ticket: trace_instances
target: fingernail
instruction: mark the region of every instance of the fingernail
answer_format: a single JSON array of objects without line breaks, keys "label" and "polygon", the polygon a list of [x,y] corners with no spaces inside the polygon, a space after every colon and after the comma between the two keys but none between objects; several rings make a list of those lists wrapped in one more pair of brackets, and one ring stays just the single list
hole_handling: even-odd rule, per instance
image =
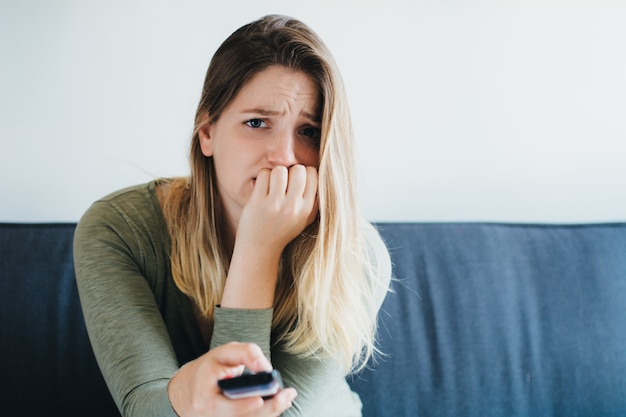
[{"label": "fingernail", "polygon": [[255,362],[255,367],[258,369],[260,369],[267,372],[271,372],[273,369],[270,363],[266,360],[259,360]]},{"label": "fingernail", "polygon": [[298,394],[297,395],[297,391],[293,390],[290,393],[290,401],[292,401],[296,398]]}]

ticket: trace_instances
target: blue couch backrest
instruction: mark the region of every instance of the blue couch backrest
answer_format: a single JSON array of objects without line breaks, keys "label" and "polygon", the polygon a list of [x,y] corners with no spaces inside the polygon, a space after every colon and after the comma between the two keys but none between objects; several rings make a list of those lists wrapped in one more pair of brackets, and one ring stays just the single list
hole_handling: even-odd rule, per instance
[{"label": "blue couch backrest", "polygon": [[380,331],[382,351],[389,355],[381,359],[373,372],[366,372],[353,384],[360,392],[369,416],[612,416],[626,416],[626,225],[548,226],[486,224],[381,224],[379,228],[391,252],[397,280],[383,306]]},{"label": "blue couch backrest", "polygon": [[[626,416],[626,224],[571,226],[480,224],[406,224],[377,224],[391,252],[395,279],[380,316],[380,348],[384,354],[371,369],[348,379],[362,396],[365,417],[415,416]],[[0,224],[0,368],[3,373],[1,414],[27,416],[58,415],[118,416],[89,346],[75,285],[72,258],[73,224],[34,225]]]}]

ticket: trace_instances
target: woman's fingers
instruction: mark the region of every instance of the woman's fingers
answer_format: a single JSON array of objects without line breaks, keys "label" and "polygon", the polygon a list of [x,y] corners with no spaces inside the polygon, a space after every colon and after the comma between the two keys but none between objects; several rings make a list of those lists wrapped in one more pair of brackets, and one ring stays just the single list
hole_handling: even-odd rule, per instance
[{"label": "woman's fingers", "polygon": [[306,167],[306,186],[303,195],[304,199],[309,202],[313,202],[316,198],[318,190],[318,171],[313,167]]},{"label": "woman's fingers", "polygon": [[268,169],[262,169],[257,175],[252,193],[251,198],[263,198],[268,194],[270,185],[270,179],[271,171]]},{"label": "woman's fingers", "polygon": [[278,166],[272,169],[270,173],[269,196],[276,198],[286,197],[294,199],[303,198],[312,201],[312,198],[317,194],[318,178],[317,170],[314,167],[301,165],[294,165],[288,169],[282,166]]},{"label": "woman's fingers", "polygon": [[292,388],[285,388],[278,393],[270,399],[265,401],[263,405],[263,415],[272,416],[277,416],[279,415],[292,406],[292,401],[296,398],[297,394],[296,390]]},{"label": "woman's fingers", "polygon": [[272,370],[271,365],[259,346],[254,344],[232,342],[211,350],[200,357],[180,368],[171,380],[168,389],[169,398],[173,408],[180,415],[212,416],[216,415],[227,416],[277,416],[289,408],[297,392],[292,388],[283,389],[271,399],[263,400],[260,396],[234,400],[226,398],[219,389],[217,381],[223,378],[236,375],[244,366],[255,372]]},{"label": "woman's fingers", "polygon": [[277,166],[271,169],[266,168],[259,171],[251,196],[242,213],[237,232],[237,240],[243,239],[247,247],[256,247],[260,244],[264,244],[267,248],[276,249],[280,251],[294,238],[304,230],[306,226],[314,220],[317,210],[316,200],[318,177],[316,168],[299,165],[295,165],[289,168],[282,166]]},{"label": "woman's fingers", "polygon": [[213,349],[213,353],[216,361],[222,365],[227,366],[233,366],[244,365],[252,371],[256,372],[265,371],[271,371],[272,367],[270,363],[259,346],[255,344],[232,342]]},{"label": "woman's fingers", "polygon": [[269,192],[268,196],[271,198],[277,199],[279,200],[283,198],[286,193],[288,185],[290,178],[289,179],[290,174],[287,168],[283,166],[276,166],[271,170],[269,188]]},{"label": "woman's fingers", "polygon": [[307,169],[302,165],[295,165],[290,167],[288,173],[289,171],[288,186],[287,184],[286,194],[295,198],[301,197],[305,189],[307,182]]},{"label": "woman's fingers", "polygon": [[[219,415],[248,416],[262,417],[263,416],[278,416],[291,406],[293,401],[297,395],[296,389],[291,388],[287,388],[282,390],[270,399],[264,400],[260,397],[254,397],[238,399],[229,399],[220,394],[220,398],[216,400],[216,410],[219,411]],[[212,351],[215,360],[219,363],[226,366],[232,366],[236,364],[243,364],[251,370],[256,372],[263,371],[270,371],[271,365],[264,355],[259,346],[254,344],[232,342],[214,349]]]},{"label": "woman's fingers", "polygon": [[313,208],[317,194],[318,180],[317,170],[313,167],[306,167],[302,165],[294,165],[288,169],[283,166],[279,166],[275,167],[271,170],[267,169],[263,169],[258,173],[254,189],[251,198],[260,204],[264,200],[271,204],[268,206],[279,213],[283,209],[286,210],[282,213],[297,212],[301,209],[306,212],[307,217]]},{"label": "woman's fingers", "polygon": [[287,388],[282,390],[270,399],[263,400],[261,397],[255,397],[239,399],[228,399],[224,397],[217,408],[219,415],[261,417],[273,417],[281,415],[285,411],[292,406],[293,401],[297,395],[296,390],[292,388]]}]

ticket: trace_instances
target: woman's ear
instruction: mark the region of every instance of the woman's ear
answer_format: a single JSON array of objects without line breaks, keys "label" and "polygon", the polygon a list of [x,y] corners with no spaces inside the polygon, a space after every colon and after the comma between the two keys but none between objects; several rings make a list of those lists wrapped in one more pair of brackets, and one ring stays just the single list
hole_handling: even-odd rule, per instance
[{"label": "woman's ear", "polygon": [[211,129],[212,125],[209,120],[208,115],[204,115],[202,119],[201,126],[198,130],[199,141],[202,152],[204,156],[209,157],[213,155],[213,143],[211,139]]}]

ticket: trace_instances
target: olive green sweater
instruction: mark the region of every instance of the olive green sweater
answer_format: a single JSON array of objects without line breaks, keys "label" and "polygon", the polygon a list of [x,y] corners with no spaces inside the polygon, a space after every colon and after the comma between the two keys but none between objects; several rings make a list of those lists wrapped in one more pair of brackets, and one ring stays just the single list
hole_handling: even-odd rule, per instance
[{"label": "olive green sweater", "polygon": [[[271,343],[272,310],[236,310],[215,308],[214,327],[210,347],[203,341],[190,300],[176,286],[171,275],[170,260],[170,243],[167,229],[156,194],[156,181],[146,184],[124,189],[95,202],[78,223],[74,240],[75,269],[81,302],[93,350],[113,398],[124,416],[176,416],[167,396],[167,383],[181,365],[200,356],[209,349],[233,341],[257,343],[283,376],[285,385],[297,388],[298,396],[284,416],[361,416],[361,402],[357,395],[351,391],[335,360],[299,359]],[[381,302],[389,280],[390,266],[388,256],[382,262]],[[383,245],[377,233],[372,244]]]}]

